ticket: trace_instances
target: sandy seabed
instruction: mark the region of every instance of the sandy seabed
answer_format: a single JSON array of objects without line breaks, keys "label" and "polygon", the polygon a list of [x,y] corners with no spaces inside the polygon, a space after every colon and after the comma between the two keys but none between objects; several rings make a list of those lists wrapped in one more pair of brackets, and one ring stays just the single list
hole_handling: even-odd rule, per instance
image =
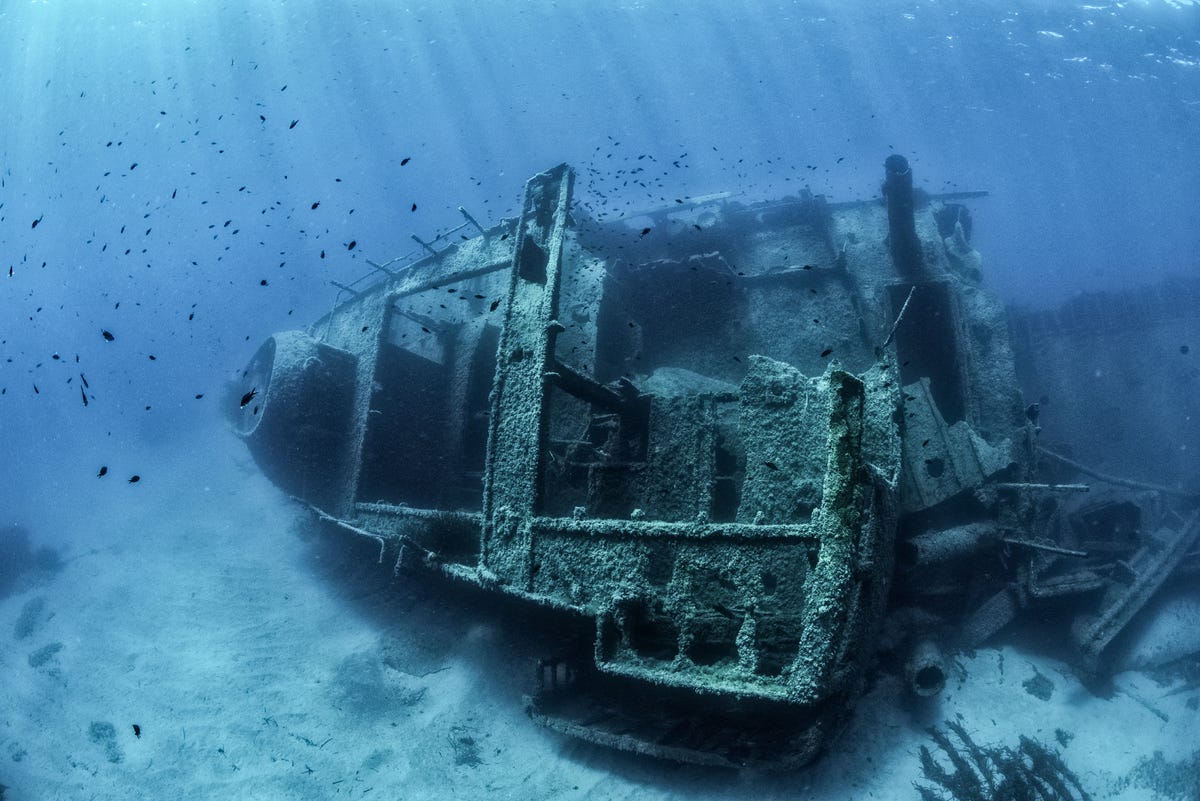
[{"label": "sandy seabed", "polygon": [[429,579],[395,578],[374,563],[377,547],[368,542],[316,540],[302,535],[305,513],[262,477],[239,442],[222,432],[198,446],[147,459],[139,485],[91,484],[72,503],[87,510],[48,510],[46,525],[62,527],[63,569],[0,602],[0,783],[8,787],[5,801],[56,799],[474,799],[647,799],[692,798],[916,799],[921,774],[918,753],[930,726],[957,719],[980,744],[1015,746],[1021,734],[1057,749],[1094,799],[1196,799],[1200,781],[1166,788],[1162,772],[1200,763],[1200,688],[1129,672],[1116,677],[1117,692],[1107,699],[1090,694],[1063,663],[1007,645],[957,658],[948,690],[931,705],[913,706],[892,676],[880,676],[824,759],[804,770],[782,774],[696,769],[613,753],[539,729],[522,713],[522,697],[534,678],[528,654],[513,646],[496,616],[455,608]]}]

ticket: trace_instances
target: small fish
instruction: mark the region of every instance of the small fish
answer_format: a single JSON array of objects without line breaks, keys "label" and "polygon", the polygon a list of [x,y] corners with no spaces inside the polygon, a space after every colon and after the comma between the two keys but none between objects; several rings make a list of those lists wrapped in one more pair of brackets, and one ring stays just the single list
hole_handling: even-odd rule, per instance
[{"label": "small fish", "polygon": [[203,398],[204,397],[204,393],[198,393],[193,397],[198,400]]},{"label": "small fish", "polygon": [[89,405],[88,399],[85,390],[81,385],[80,389],[82,402],[85,408]]},{"label": "small fish", "polygon": [[922,447],[926,447],[930,444],[930,439],[925,439],[922,443]]},{"label": "small fish", "polygon": [[348,243],[347,248],[349,250],[354,250],[357,245],[357,241],[356,240],[352,240]]},{"label": "small fish", "polygon": [[490,312],[494,312],[498,307],[500,303],[500,299],[496,299],[490,304],[489,309]]},{"label": "small fish", "polygon": [[311,204],[310,209],[311,210],[315,210],[319,207],[320,203],[320,201],[316,201]]},{"label": "small fish", "polygon": [[139,724],[132,724],[132,728],[136,738],[140,738],[141,734],[141,728]]},{"label": "small fish", "polygon": [[260,286],[266,286],[269,284],[268,283],[267,279],[261,279],[260,282]]},{"label": "small fish", "polygon": [[298,119],[295,119],[290,122],[289,126],[289,130],[295,128],[298,123]]},{"label": "small fish", "polygon": [[820,357],[823,358],[827,357],[833,352],[833,348],[826,348],[821,352]]},{"label": "small fish", "polygon": [[773,462],[769,461],[764,461],[763,464],[764,466],[773,471],[777,471],[779,469],[777,465]]},{"label": "small fish", "polygon": [[411,159],[411,157],[404,157],[400,162],[400,166],[404,166],[408,164]]},{"label": "small fish", "polygon": [[107,475],[108,471],[107,466],[101,466],[96,476],[101,478]]},{"label": "small fish", "polygon": [[153,354],[149,354],[148,358],[152,361],[155,361],[157,357]]},{"label": "small fish", "polygon": [[640,237],[643,237],[647,235],[652,231],[652,227],[645,227],[647,228],[643,228],[640,234]]},{"label": "small fish", "polygon": [[113,334],[106,330],[102,329],[101,333],[104,339],[109,342],[114,341],[115,338]]},{"label": "small fish", "polygon": [[257,395],[257,388],[254,388],[243,395],[240,401],[240,408],[243,408],[251,402]]},{"label": "small fish", "polygon": [[39,224],[42,220],[44,216],[44,214],[32,221],[31,228],[36,229]]},{"label": "small fish", "polygon": [[414,212],[417,210],[417,204],[415,203],[414,202],[411,206],[411,211]]},{"label": "small fish", "polygon": [[135,474],[130,477],[126,482],[130,484],[134,484],[138,483],[141,479],[140,475]]}]

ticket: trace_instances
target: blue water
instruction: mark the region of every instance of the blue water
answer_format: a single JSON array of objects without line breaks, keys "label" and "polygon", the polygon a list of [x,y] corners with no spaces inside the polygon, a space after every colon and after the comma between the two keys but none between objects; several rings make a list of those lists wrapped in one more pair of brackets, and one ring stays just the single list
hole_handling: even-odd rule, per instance
[{"label": "blue water", "polygon": [[103,465],[113,465],[114,489],[139,468],[137,453],[214,422],[223,383],[272,331],[300,327],[328,310],[336,291],[327,281],[351,281],[369,270],[365,262],[420,253],[410,234],[427,239],[461,221],[460,204],[486,225],[515,214],[525,178],[563,160],[579,169],[578,196],[597,216],[650,207],[679,197],[725,191],[753,200],[811,189],[836,201],[877,197],[884,157],[895,151],[911,158],[917,185],[930,191],[987,190],[991,196],[976,203],[974,246],[985,255],[985,283],[1008,303],[1049,307],[1086,290],[1122,288],[1195,271],[1200,258],[1200,7],[1184,2],[721,2],[702,0],[606,3],[478,0],[424,2],[60,0],[54,3],[0,0],[0,487],[2,516],[36,529],[40,511],[70,496]]},{"label": "blue water", "polygon": [[[912,158],[918,185],[931,189],[987,189],[992,198],[978,207],[977,246],[987,257],[989,285],[1006,299],[1048,305],[1083,289],[1114,286],[1194,269],[1200,250],[1193,212],[1200,181],[1200,9],[1175,3],[803,3],[357,2],[4,3],[0,8],[0,129],[3,383],[9,424],[53,411],[84,427],[122,404],[126,417],[107,424],[169,429],[268,333],[325,311],[335,291],[326,282],[364,273],[363,258],[382,260],[413,251],[412,232],[426,238],[457,221],[459,204],[487,223],[514,212],[526,176],[565,159],[581,170],[581,197],[640,207],[682,195],[726,190],[758,198],[810,188],[837,201],[876,195],[884,156],[898,151]],[[78,370],[52,361],[55,352],[100,382],[97,407],[84,411],[67,379]]]}]

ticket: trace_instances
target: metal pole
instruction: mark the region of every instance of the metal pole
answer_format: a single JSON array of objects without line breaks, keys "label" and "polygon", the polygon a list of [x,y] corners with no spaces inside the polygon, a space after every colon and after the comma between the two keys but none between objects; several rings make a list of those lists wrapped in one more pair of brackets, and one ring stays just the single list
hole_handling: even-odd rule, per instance
[{"label": "metal pole", "polygon": [[897,272],[907,277],[918,277],[923,271],[923,262],[920,243],[916,230],[912,178],[912,173],[906,158],[895,153],[885,160],[885,180],[883,186],[883,193],[887,202],[888,212],[890,249]]}]

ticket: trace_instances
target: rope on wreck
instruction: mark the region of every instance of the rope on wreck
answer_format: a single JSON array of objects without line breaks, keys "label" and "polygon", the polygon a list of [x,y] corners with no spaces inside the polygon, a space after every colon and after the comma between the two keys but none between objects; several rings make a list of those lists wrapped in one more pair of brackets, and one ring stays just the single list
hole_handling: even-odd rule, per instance
[{"label": "rope on wreck", "polygon": [[348,531],[373,540],[379,544],[380,548],[378,564],[382,564],[386,545],[385,540],[380,536],[353,525],[324,511],[318,507],[293,496],[294,499],[306,506],[323,521],[332,523]]},{"label": "rope on wreck", "polygon": [[[322,521],[331,523],[339,527],[356,534],[370,539],[378,543],[380,547],[377,563],[382,565],[386,547],[386,541],[384,537],[354,525],[342,519],[328,513],[316,506],[295,496],[289,496],[294,500],[308,508]],[[397,552],[396,562],[393,567],[393,575],[398,574],[403,556],[405,547],[413,548],[423,558],[426,563],[433,564],[438,562],[437,555],[409,537],[402,534],[398,534],[393,537],[400,547]]]},{"label": "rope on wreck", "polygon": [[917,287],[915,283],[911,288],[884,342],[880,347],[880,350],[886,349],[891,343],[908,307]]},{"label": "rope on wreck", "polygon": [[1073,460],[1049,450],[1042,446],[1037,446],[1038,453],[1103,483],[1130,489],[1153,491],[1168,495],[1192,500],[1196,500],[1199,496],[1193,492],[1188,492],[1160,485],[1127,479],[1102,473]]}]

